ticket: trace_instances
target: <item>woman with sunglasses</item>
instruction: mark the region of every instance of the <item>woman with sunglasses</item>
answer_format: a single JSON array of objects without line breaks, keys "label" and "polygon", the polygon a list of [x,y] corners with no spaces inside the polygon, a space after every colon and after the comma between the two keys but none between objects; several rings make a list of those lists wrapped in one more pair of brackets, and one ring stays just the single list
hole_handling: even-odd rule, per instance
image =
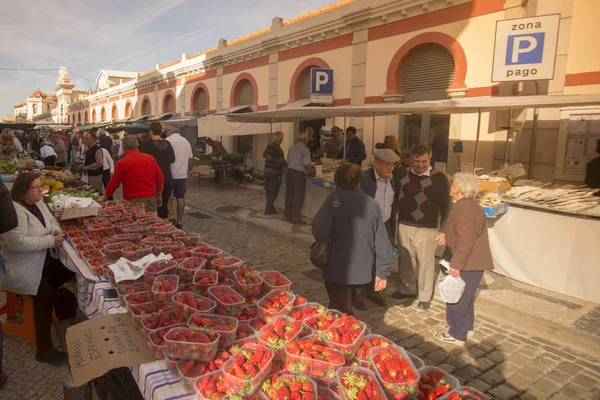
[{"label": "woman with sunglasses", "polygon": [[62,244],[64,236],[57,222],[43,203],[43,187],[39,175],[32,173],[22,173],[15,180],[10,194],[19,220],[16,228],[2,234],[2,252],[6,261],[6,275],[3,288],[11,292],[34,297],[34,316],[37,346],[36,361],[53,365],[57,365],[68,362],[68,355],[53,347],[51,333],[52,314],[56,298],[55,293],[61,286],[72,278],[74,274],[63,266],[57,257],[56,248]]}]

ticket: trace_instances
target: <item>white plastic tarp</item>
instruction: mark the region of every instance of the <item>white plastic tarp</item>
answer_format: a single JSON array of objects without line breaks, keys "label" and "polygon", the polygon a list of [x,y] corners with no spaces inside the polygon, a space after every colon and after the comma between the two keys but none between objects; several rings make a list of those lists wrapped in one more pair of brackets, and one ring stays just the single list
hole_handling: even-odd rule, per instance
[{"label": "white plastic tarp", "polygon": [[271,132],[271,123],[249,123],[229,121],[225,115],[209,115],[209,116],[198,118],[198,137],[205,137],[248,135],[267,134]]}]

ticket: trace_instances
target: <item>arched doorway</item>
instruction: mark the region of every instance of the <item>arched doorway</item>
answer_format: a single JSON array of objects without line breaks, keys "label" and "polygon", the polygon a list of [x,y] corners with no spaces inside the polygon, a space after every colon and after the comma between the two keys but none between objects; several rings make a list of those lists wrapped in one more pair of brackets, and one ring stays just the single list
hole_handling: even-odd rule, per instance
[{"label": "arched doorway", "polygon": [[455,67],[454,60],[451,53],[442,45],[435,43],[425,43],[414,48],[408,55],[400,76],[401,88],[404,94],[404,102],[427,100],[436,100],[448,98],[448,90],[454,80],[455,72]]},{"label": "arched doorway", "polygon": [[71,122],[71,116],[72,115],[68,114],[68,121],[69,125]]},{"label": "arched doorway", "polygon": [[111,119],[117,119],[119,118],[118,113],[118,108],[116,104],[115,103],[112,107],[111,114]]},{"label": "arched doorway", "polygon": [[81,123],[82,121],[82,115],[81,110],[78,114],[77,121],[77,123]]},{"label": "arched doorway", "polygon": [[194,94],[192,100],[192,108],[191,106],[192,111],[204,111],[209,109],[208,94],[204,86],[202,86],[195,89]]},{"label": "arched doorway", "polygon": [[175,113],[175,101],[172,92],[169,92],[164,96],[163,101],[163,113]]},{"label": "arched doorway", "polygon": [[254,88],[251,82],[247,79],[242,79],[236,87],[235,106],[244,105],[252,105],[254,102]]},{"label": "arched doorway", "polygon": [[133,112],[131,102],[128,101],[125,106],[125,113],[124,117],[127,118],[133,117]]},{"label": "arched doorway", "polygon": [[152,111],[151,104],[149,98],[147,98],[147,97],[143,99],[142,106],[142,115],[144,116],[148,115],[152,115]]},{"label": "arched doorway", "polygon": [[100,116],[100,120],[102,121],[106,121],[106,111],[104,107],[101,108]]},{"label": "arched doorway", "polygon": [[88,113],[87,109],[84,113],[84,122],[87,123],[88,121]]},{"label": "arched doorway", "polygon": [[97,121],[97,116],[96,111],[94,108],[92,111],[92,121],[95,122]]},{"label": "arched doorway", "polygon": [[[258,106],[258,94],[256,82],[253,76],[247,73],[241,73],[236,79],[233,84],[230,99],[231,107],[244,106]],[[249,157],[252,157],[252,152],[254,145],[254,135],[245,135],[243,136],[235,136],[233,139],[233,151],[242,154],[248,154]]]}]

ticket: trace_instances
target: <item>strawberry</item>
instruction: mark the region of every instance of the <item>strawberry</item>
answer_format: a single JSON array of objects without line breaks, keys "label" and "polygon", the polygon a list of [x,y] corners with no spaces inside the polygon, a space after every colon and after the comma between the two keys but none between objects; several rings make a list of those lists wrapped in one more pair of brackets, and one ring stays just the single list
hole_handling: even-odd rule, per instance
[{"label": "strawberry", "polygon": [[184,291],[174,294],[172,298],[173,304],[173,308],[180,318],[187,319],[193,312],[198,311],[196,312],[210,313],[216,307],[216,303],[212,300],[188,291]]},{"label": "strawberry", "polygon": [[264,383],[261,388],[263,394],[269,399],[281,399],[285,400],[300,399],[315,399],[315,393],[317,392],[315,382],[309,378],[302,376],[283,374],[284,375],[275,374],[272,378]]},{"label": "strawberry", "polygon": [[179,277],[175,275],[162,275],[155,278],[152,291],[157,302],[164,302],[169,299],[176,294],[177,289],[179,281]]},{"label": "strawberry", "polygon": [[243,264],[243,260],[233,257],[217,257],[212,260],[210,269],[218,271],[219,275],[223,277],[228,277],[233,278],[234,274]]},{"label": "strawberry", "polygon": [[217,353],[220,333],[204,329],[184,328],[173,328],[165,335],[166,346],[165,350],[170,357],[175,357],[179,358],[192,359],[200,361],[211,361]]},{"label": "strawberry", "polygon": [[275,350],[275,359],[281,359],[284,355],[284,348],[288,343],[296,338],[301,332],[302,325],[301,321],[295,321],[288,317],[284,316],[276,316],[259,331],[257,335],[259,342],[270,348]]},{"label": "strawberry", "polygon": [[310,332],[314,332],[316,333],[324,331],[330,328],[331,326],[338,318],[333,311],[326,311],[324,314],[311,317],[307,318],[308,319],[303,320],[303,324],[308,328]]},{"label": "strawberry", "polygon": [[365,368],[357,367],[341,367],[336,373],[341,384],[340,390],[343,390],[348,399],[359,398],[363,398],[371,400],[383,400],[387,398],[382,392],[376,380],[373,376],[371,371]]},{"label": "strawberry", "polygon": [[199,270],[194,273],[193,281],[197,291],[204,296],[208,296],[208,288],[212,286],[217,284],[218,280],[218,273],[215,271]]},{"label": "strawberry", "polygon": [[219,347],[224,348],[230,346],[236,339],[236,331],[238,327],[238,319],[231,317],[214,315],[210,314],[202,314],[197,312],[193,312],[188,321],[188,326],[211,330],[220,333]]},{"label": "strawberry", "polygon": [[269,291],[274,289],[289,290],[291,283],[286,277],[277,271],[264,271],[259,273],[259,276],[264,280],[265,284]]},{"label": "strawberry", "polygon": [[215,399],[219,399],[226,396],[234,394],[233,389],[226,384],[224,375],[221,371],[217,371],[206,375],[200,379],[196,383],[196,389],[200,394],[203,398],[211,400]]},{"label": "strawberry", "polygon": [[207,261],[211,261],[217,258],[219,258],[223,255],[223,251],[219,249],[209,246],[201,246],[191,249],[192,256],[199,257],[207,259]]},{"label": "strawberry", "polygon": [[[223,366],[226,382],[236,393],[244,392],[245,393],[251,393],[255,391],[266,374],[270,371],[273,357],[273,351],[260,345],[246,344],[239,351],[235,352],[227,362]],[[234,377],[238,379],[230,379]]]},{"label": "strawberry", "polygon": [[236,289],[245,297],[248,298],[260,297],[262,294],[262,284],[263,280],[260,278],[259,274],[250,268],[246,266],[242,266],[240,269],[234,272],[233,277],[235,284]]},{"label": "strawberry", "polygon": [[245,299],[237,292],[228,286],[222,285],[220,286],[214,286],[209,288],[208,291],[209,296],[216,301],[217,305],[216,309],[216,313],[232,316],[240,315],[245,303]]},{"label": "strawberry", "polygon": [[242,313],[238,316],[236,317],[240,322],[245,321],[243,322],[248,321],[258,317],[258,309],[256,305],[249,305],[251,306],[247,306],[242,309]]},{"label": "strawberry", "polygon": [[292,293],[281,290],[273,290],[259,300],[257,304],[259,312],[259,316],[268,322],[273,316],[280,314],[286,314],[291,311],[295,297]]}]

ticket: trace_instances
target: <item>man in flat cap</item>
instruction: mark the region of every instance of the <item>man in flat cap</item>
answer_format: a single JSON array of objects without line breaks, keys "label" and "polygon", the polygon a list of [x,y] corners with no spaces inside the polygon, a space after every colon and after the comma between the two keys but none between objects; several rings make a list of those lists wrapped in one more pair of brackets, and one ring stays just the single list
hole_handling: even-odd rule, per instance
[{"label": "man in flat cap", "polygon": [[[401,161],[396,153],[389,149],[379,149],[374,152],[374,159],[373,166],[363,172],[363,179],[361,183],[361,190],[375,200],[381,209],[384,223],[390,241],[393,245],[395,236],[395,184],[392,175],[395,165]],[[386,306],[386,302],[380,293],[374,290],[374,279],[371,283],[366,285],[364,290],[365,296],[378,305],[384,307]],[[353,305],[358,309],[362,307],[366,309],[366,305],[360,304],[363,300],[358,300],[358,304]]]}]

